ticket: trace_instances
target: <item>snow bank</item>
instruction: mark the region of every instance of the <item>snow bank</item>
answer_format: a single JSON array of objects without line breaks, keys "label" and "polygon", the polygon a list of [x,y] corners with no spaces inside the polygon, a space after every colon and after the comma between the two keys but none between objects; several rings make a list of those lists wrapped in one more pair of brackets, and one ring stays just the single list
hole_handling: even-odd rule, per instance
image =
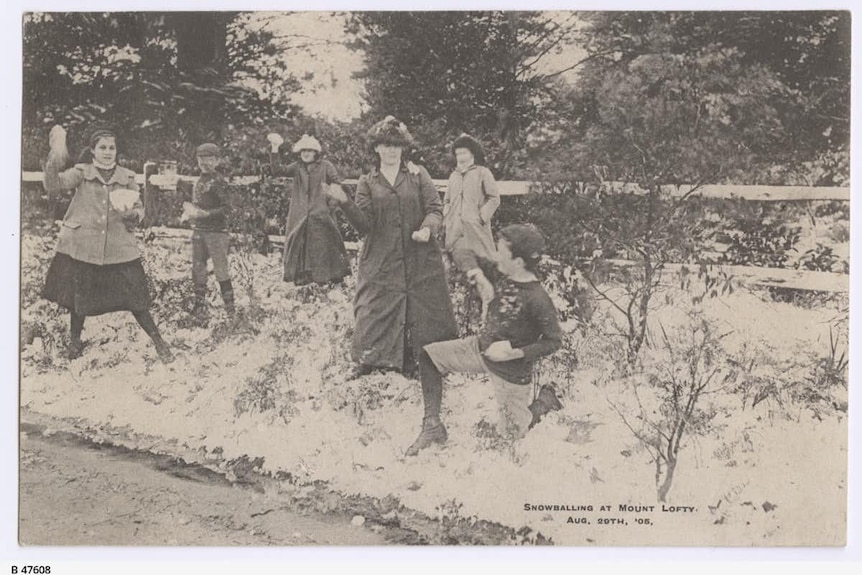
[{"label": "snow bank", "polygon": [[[483,377],[455,376],[447,378],[443,417],[449,431],[450,443],[405,460],[403,452],[418,433],[422,410],[419,383],[391,373],[348,380],[352,282],[336,289],[294,288],[279,282],[279,256],[246,258],[243,263],[263,319],[245,331],[223,336],[221,309],[216,308],[211,330],[180,326],[181,312],[160,310],[163,332],[179,354],[176,363],[164,367],[129,313],[88,319],[83,337],[90,342],[82,358],[66,362],[59,343],[68,319],[34,297],[25,298],[21,317],[41,334],[23,349],[21,406],[37,413],[174,440],[179,446],[228,459],[263,457],[262,472],[289,472],[297,482],[324,480],[343,493],[396,498],[406,506],[434,517],[480,518],[517,528],[526,526],[564,545],[664,544],[765,545],[840,543],[844,537],[847,430],[844,413],[834,410],[813,411],[779,394],[753,407],[734,392],[718,395],[714,433],[692,438],[684,447],[667,506],[695,508],[664,513],[656,497],[655,469],[647,453],[611,406],[631,402],[629,384],[613,374],[612,347],[594,333],[569,335],[569,345],[580,355],[577,369],[562,361],[546,361],[542,381],[555,381],[563,394],[564,410],[551,414],[522,440],[514,443],[485,432],[481,421],[494,421],[496,411],[490,383]],[[806,366],[828,351],[829,328],[835,324],[835,309],[806,309],[768,301],[744,290],[703,304],[703,315],[727,336],[724,341],[729,354],[748,352],[758,359],[757,367],[780,381],[804,376]],[[689,294],[673,292],[654,317],[668,330],[690,322]],[[149,245],[149,261],[163,261],[177,283],[187,263],[185,250]],[[25,237],[23,260],[47,262],[45,239]],[[25,289],[36,290],[43,272],[37,265],[25,273]],[[240,305],[250,306],[247,290],[240,289]],[[649,509],[653,511],[621,511],[620,505]],[[214,284],[211,301],[219,305]]]}]

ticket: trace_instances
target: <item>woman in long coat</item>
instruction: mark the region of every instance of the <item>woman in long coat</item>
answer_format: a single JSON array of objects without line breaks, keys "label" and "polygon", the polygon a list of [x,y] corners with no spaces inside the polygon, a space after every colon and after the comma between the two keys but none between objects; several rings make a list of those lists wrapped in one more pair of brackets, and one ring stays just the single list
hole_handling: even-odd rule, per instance
[{"label": "woman in long coat", "polygon": [[321,146],[317,139],[305,134],[293,147],[293,151],[300,159],[277,171],[279,175],[293,177],[285,234],[285,244],[283,261],[284,269],[283,280],[298,285],[339,281],[350,272],[342,236],[339,231],[324,190],[331,184],[339,184],[342,180],[333,164],[320,158]]},{"label": "woman in long coat", "polygon": [[[352,353],[361,373],[380,367],[409,371],[412,358],[418,361],[419,375],[426,407],[436,405],[433,396],[442,396],[442,378],[423,348],[425,344],[457,338],[458,332],[451,304],[441,251],[435,238],[442,221],[442,200],[427,171],[421,167],[412,174],[402,155],[412,144],[412,138],[404,125],[390,115],[369,130],[370,147],[379,159],[378,167],[360,178],[354,202],[337,186],[330,186],[330,196],[339,203],[351,224],[365,237],[360,254],[356,293],[354,302],[355,326]],[[446,434],[436,411],[424,414],[421,440],[428,442],[445,442]]]}]

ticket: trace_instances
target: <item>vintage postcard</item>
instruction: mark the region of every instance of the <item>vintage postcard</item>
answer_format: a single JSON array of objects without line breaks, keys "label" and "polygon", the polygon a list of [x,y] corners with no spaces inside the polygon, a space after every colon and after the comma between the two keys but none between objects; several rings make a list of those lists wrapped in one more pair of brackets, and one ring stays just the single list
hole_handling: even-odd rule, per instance
[{"label": "vintage postcard", "polygon": [[772,11],[24,12],[21,166],[19,544],[27,546],[342,546],[459,545],[841,547],[847,543],[850,218],[850,11]]}]

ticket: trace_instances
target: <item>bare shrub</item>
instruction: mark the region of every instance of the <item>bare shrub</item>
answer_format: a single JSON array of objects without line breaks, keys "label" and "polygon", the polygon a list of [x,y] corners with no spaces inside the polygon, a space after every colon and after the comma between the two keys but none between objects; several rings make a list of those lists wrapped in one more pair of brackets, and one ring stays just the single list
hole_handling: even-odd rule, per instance
[{"label": "bare shrub", "polygon": [[721,408],[705,399],[709,396],[730,389],[739,377],[739,370],[727,362],[720,341],[725,336],[716,334],[708,322],[702,318],[694,316],[688,328],[671,335],[661,328],[661,353],[653,353],[643,359],[643,371],[630,378],[635,406],[621,406],[611,401],[611,406],[634,436],[648,452],[655,467],[655,478],[658,500],[664,502],[672,486],[682,449],[691,437],[707,435],[714,426],[712,422]]}]

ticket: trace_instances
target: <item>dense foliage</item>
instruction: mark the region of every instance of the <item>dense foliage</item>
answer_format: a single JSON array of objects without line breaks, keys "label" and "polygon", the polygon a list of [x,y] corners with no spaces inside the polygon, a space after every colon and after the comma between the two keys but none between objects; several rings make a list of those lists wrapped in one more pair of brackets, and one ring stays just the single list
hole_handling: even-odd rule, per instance
[{"label": "dense foliage", "polygon": [[279,59],[266,58],[275,51],[271,32],[247,30],[246,15],[226,12],[202,13],[125,12],[121,13],[99,13],[27,14],[24,25],[24,53],[23,166],[35,170],[47,151],[47,132],[54,123],[63,124],[70,132],[70,149],[81,149],[93,124],[109,124],[119,131],[122,162],[139,171],[145,159],[180,161],[185,168],[193,164],[194,146],[208,139],[223,143],[235,135],[230,132],[237,126],[258,126],[295,116],[298,112],[287,100],[296,83]]}]

